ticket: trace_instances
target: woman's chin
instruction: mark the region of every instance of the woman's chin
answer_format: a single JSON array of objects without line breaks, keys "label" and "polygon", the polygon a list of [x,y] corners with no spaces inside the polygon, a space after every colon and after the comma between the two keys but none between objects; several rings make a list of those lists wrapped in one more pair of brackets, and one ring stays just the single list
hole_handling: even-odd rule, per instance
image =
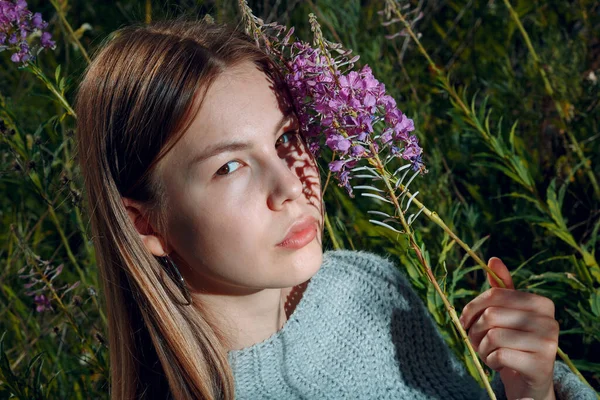
[{"label": "woman's chin", "polygon": [[274,263],[277,270],[275,273],[280,276],[283,281],[283,287],[291,287],[302,283],[310,279],[313,275],[317,273],[322,263],[323,256],[322,247],[316,237],[302,248],[293,250],[277,248]]}]

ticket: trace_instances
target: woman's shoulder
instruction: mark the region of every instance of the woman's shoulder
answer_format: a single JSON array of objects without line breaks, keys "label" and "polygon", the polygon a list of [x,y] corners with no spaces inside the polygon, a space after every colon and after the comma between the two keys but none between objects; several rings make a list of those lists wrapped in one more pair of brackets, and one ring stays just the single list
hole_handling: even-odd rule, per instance
[{"label": "woman's shoulder", "polygon": [[331,273],[342,273],[346,274],[359,275],[366,279],[374,279],[396,284],[408,284],[406,276],[400,271],[395,262],[387,256],[383,256],[372,252],[361,250],[329,250],[324,253],[323,260],[323,267]]},{"label": "woman's shoulder", "polygon": [[365,297],[371,301],[378,299],[389,305],[391,301],[398,303],[398,301],[403,303],[412,302],[417,298],[405,275],[390,258],[369,251],[357,250],[331,250],[324,253],[322,274],[324,279],[328,281],[328,286],[332,289],[342,287],[346,292],[350,291],[354,296]]}]

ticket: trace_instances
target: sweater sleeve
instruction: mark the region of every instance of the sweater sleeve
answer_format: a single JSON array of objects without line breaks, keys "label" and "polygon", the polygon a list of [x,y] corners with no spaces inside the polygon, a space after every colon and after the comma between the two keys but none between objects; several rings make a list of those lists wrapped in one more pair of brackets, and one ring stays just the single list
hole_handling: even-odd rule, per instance
[{"label": "sweater sleeve", "polygon": [[[473,398],[485,399],[489,398],[486,391],[469,374],[445,342],[432,317],[406,277],[389,259],[381,258],[380,262],[375,263],[374,273],[381,276],[387,284],[390,305],[393,310],[392,328],[395,347],[400,360],[410,360],[411,368],[424,376],[423,380],[429,385],[442,385],[436,391],[447,394],[441,398]],[[596,400],[595,393],[575,376],[564,363],[556,360],[554,368],[554,386],[557,400]],[[506,399],[504,387],[499,374],[496,374],[491,384],[498,400]]]},{"label": "sweater sleeve", "polygon": [[[575,375],[565,363],[559,360],[555,360],[553,378],[555,394],[557,400],[597,400],[596,394]],[[506,398],[505,390],[499,374],[496,374],[491,383],[492,388],[499,398]],[[487,398],[485,395],[483,398]]]}]

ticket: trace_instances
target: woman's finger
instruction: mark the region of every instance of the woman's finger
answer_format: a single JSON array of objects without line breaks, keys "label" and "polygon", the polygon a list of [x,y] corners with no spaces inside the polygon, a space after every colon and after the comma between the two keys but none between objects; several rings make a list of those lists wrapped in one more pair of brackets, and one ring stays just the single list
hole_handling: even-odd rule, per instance
[{"label": "woman's finger", "polygon": [[488,330],[479,345],[477,351],[481,358],[484,360],[494,351],[501,348],[505,348],[532,353],[538,353],[547,356],[556,355],[557,345],[557,340],[541,338],[534,333],[495,327]]},{"label": "woman's finger", "polygon": [[[514,284],[512,278],[508,269],[501,259],[496,257],[493,257],[488,260],[488,266],[502,281],[508,289],[514,289]],[[487,272],[488,281],[490,282],[491,287],[501,287],[499,283]]]},{"label": "woman's finger", "polygon": [[491,352],[483,362],[489,367],[499,372],[502,368],[509,368],[518,372],[527,383],[532,386],[537,386],[541,384],[550,377],[552,376],[555,358],[550,358],[544,354],[540,353],[533,353],[502,347]]},{"label": "woman's finger", "polygon": [[491,288],[478,296],[466,305],[463,309],[460,319],[464,329],[468,329],[477,319],[486,308],[491,307],[501,307],[532,312],[554,318],[555,308],[554,303],[548,298],[534,294],[515,290],[500,288]]},{"label": "woman's finger", "polygon": [[532,312],[505,308],[503,307],[488,307],[471,326],[468,331],[469,338],[475,349],[479,346],[480,342],[486,334],[488,330],[495,327],[500,328],[506,328],[526,332],[535,333],[539,338],[553,339],[557,337],[559,332],[559,323],[553,318]]}]

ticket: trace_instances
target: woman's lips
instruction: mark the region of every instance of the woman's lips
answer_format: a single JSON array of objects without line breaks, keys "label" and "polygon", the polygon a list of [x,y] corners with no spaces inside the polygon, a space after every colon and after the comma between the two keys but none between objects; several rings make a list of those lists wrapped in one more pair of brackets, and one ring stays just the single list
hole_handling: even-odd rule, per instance
[{"label": "woman's lips", "polygon": [[317,222],[315,218],[308,216],[300,219],[290,227],[284,240],[276,246],[291,249],[299,249],[310,243],[317,235]]}]

